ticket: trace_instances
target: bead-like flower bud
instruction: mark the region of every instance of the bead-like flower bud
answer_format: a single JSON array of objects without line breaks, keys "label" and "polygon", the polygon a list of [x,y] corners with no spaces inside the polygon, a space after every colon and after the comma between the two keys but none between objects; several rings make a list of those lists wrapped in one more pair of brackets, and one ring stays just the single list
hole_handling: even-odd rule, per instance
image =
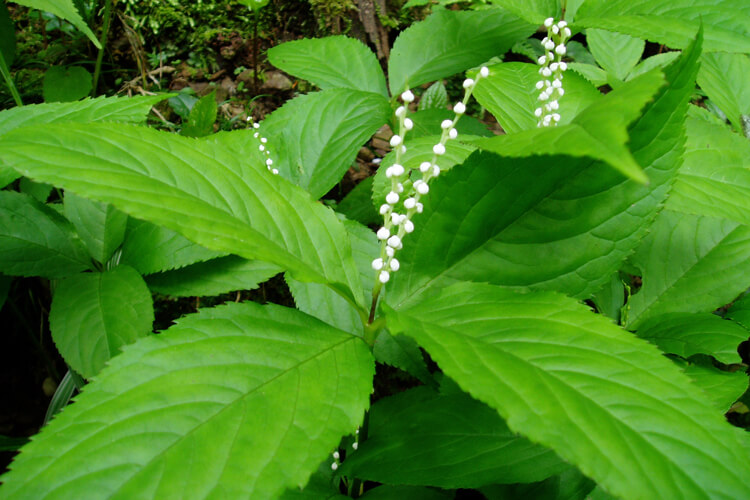
[{"label": "bead-like flower bud", "polygon": [[414,124],[412,120],[408,118],[407,118],[405,119],[404,120],[404,126],[405,130],[409,131],[413,129]]},{"label": "bead-like flower bud", "polygon": [[458,135],[457,129],[453,128],[449,130],[449,138],[452,139],[456,139]]},{"label": "bead-like flower bud", "polygon": [[395,249],[399,249],[402,245],[401,240],[397,235],[393,235],[389,237],[387,241],[387,245]]},{"label": "bead-like flower bud", "polygon": [[395,252],[396,251],[392,248],[388,246],[386,246],[385,250],[387,256],[392,258],[394,256]]},{"label": "bead-like flower bud", "polygon": [[459,102],[454,105],[454,109],[453,109],[456,114],[461,115],[465,113],[466,109],[465,105],[461,102]]},{"label": "bead-like flower bud", "polygon": [[464,80],[463,84],[463,88],[466,89],[467,89],[471,87],[475,84],[475,81],[473,80],[474,79],[468,78]]},{"label": "bead-like flower bud", "polygon": [[412,103],[414,99],[414,95],[409,89],[401,94],[401,98],[403,102],[408,103]]},{"label": "bead-like flower bud", "polygon": [[391,190],[386,197],[386,202],[391,205],[393,205],[397,203],[399,199],[399,197],[398,193],[392,191]]},{"label": "bead-like flower bud", "polygon": [[540,117],[542,114],[542,108],[540,107],[535,109],[534,113],[536,117]]},{"label": "bead-like flower bud", "polygon": [[385,215],[390,209],[391,211],[391,206],[387,204],[384,204],[380,206],[379,212],[381,215]]},{"label": "bead-like flower bud", "polygon": [[382,258],[377,258],[372,261],[371,265],[374,270],[380,270],[384,267],[384,263]]},{"label": "bead-like flower bud", "polygon": [[397,135],[393,135],[390,140],[390,145],[393,147],[399,146],[402,142],[402,140],[401,136]]},{"label": "bead-like flower bud", "polygon": [[338,451],[334,451],[336,452],[333,452],[333,458],[337,460],[341,459],[340,458],[340,455]]},{"label": "bead-like flower bud", "polygon": [[451,120],[446,119],[441,122],[441,128],[445,130],[448,129],[450,129],[453,125],[453,121]]},{"label": "bead-like flower bud", "polygon": [[422,213],[423,211],[423,204],[419,202],[417,202],[416,205],[416,209],[417,213]]},{"label": "bead-like flower bud", "polygon": [[416,203],[416,199],[412,197],[408,198],[404,201],[404,207],[408,209],[411,209],[415,207]]},{"label": "bead-like flower bud", "polygon": [[433,153],[439,156],[444,154],[446,150],[445,146],[439,143],[434,146],[433,147]]},{"label": "bead-like flower bud", "polygon": [[405,106],[400,106],[396,109],[395,114],[399,118],[405,115],[406,111],[406,110]]},{"label": "bead-like flower bud", "polygon": [[376,234],[378,239],[381,240],[386,240],[390,235],[390,231],[385,227],[381,227]]},{"label": "bead-like flower bud", "polygon": [[382,270],[384,271],[381,271],[378,277],[379,281],[384,284],[388,282],[390,277],[390,275],[388,271]]},{"label": "bead-like flower bud", "polygon": [[551,40],[547,40],[546,44],[545,42],[544,44],[544,48],[551,51],[555,49],[555,43]]},{"label": "bead-like flower bud", "polygon": [[566,48],[564,44],[560,44],[555,48],[555,52],[559,55],[565,55],[566,53]]},{"label": "bead-like flower bud", "polygon": [[412,221],[408,220],[404,222],[404,229],[406,233],[410,233],[413,232],[414,228],[414,225]]},{"label": "bead-like flower bud", "polygon": [[392,172],[393,176],[399,177],[405,173],[405,169],[402,165],[398,164],[394,164],[390,167],[388,168],[392,169]]},{"label": "bead-like flower bud", "polygon": [[438,177],[441,171],[440,167],[438,165],[434,165],[433,168],[433,174],[432,172],[433,177]]},{"label": "bead-like flower bud", "polygon": [[426,195],[429,191],[429,187],[427,183],[423,182],[419,184],[415,184],[415,187],[416,191],[422,195]]},{"label": "bead-like flower bud", "polygon": [[479,73],[480,74],[482,78],[483,77],[485,78],[489,76],[489,70],[486,66],[482,66]]},{"label": "bead-like flower bud", "polygon": [[396,271],[398,271],[400,267],[400,264],[398,260],[394,258],[394,259],[391,260],[390,265],[390,269],[395,272]]},{"label": "bead-like flower bud", "polygon": [[331,469],[335,471],[336,470],[338,469],[338,464],[335,462],[331,464]]},{"label": "bead-like flower bud", "polygon": [[551,17],[544,20],[544,26],[549,28],[550,27],[553,25],[554,21],[555,20]]},{"label": "bead-like flower bud", "polygon": [[540,90],[545,86],[544,81],[541,80],[537,82],[536,85],[535,85],[538,90]]}]

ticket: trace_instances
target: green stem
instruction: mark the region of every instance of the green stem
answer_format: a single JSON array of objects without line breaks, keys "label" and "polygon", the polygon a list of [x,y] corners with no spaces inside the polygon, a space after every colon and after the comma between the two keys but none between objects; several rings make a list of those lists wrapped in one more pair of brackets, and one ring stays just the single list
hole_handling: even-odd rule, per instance
[{"label": "green stem", "polygon": [[11,77],[10,72],[3,55],[0,50],[0,71],[8,87],[17,106],[23,106],[23,103],[15,85]]},{"label": "green stem", "polygon": [[92,97],[96,96],[98,87],[98,83],[101,71],[102,62],[111,22],[112,12],[113,0],[106,0],[102,30],[100,41],[101,48],[98,50],[93,79]]}]

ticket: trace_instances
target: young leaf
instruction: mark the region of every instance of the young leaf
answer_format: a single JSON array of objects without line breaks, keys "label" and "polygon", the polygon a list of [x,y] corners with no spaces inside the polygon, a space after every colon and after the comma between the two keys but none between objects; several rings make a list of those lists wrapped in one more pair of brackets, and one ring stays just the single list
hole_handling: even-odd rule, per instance
[{"label": "young leaf", "polygon": [[750,75],[750,57],[746,54],[711,53],[703,55],[701,67],[697,79],[698,83],[710,99],[718,105],[738,132],[743,133],[743,116],[750,116],[750,89],[748,85],[748,75]]},{"label": "young leaf", "polygon": [[718,0],[698,3],[694,0],[671,0],[667,2],[656,2],[652,0],[586,0],[577,13],[575,24],[580,27],[603,29],[633,36],[675,48],[685,48],[691,44],[700,26],[705,30],[704,50],[708,52],[721,51],[750,53],[750,5],[744,0]]},{"label": "young leaf", "polygon": [[189,114],[187,121],[180,132],[182,136],[191,137],[203,137],[213,133],[213,128],[217,115],[216,90],[198,100],[192,108]]},{"label": "young leaf", "polygon": [[659,215],[634,255],[630,259],[631,263],[642,271],[643,287],[629,300],[627,326],[636,330],[645,319],[661,314],[676,312],[710,312],[731,301],[747,288],[750,278],[750,228],[724,219],[694,216],[665,210]]},{"label": "young leaf", "polygon": [[653,71],[627,83],[598,100],[579,113],[569,124],[560,126],[535,128],[514,134],[503,135],[475,141],[482,148],[506,156],[527,156],[543,154],[563,154],[571,156],[585,156],[602,161],[634,180],[645,183],[648,179],[626,146],[628,139],[628,128],[640,115],[642,110],[664,83],[663,77],[659,71]]},{"label": "young leaf", "polygon": [[586,39],[589,49],[601,67],[620,81],[624,81],[629,73],[641,59],[646,44],[643,40],[626,35],[598,29],[586,29]]},{"label": "young leaf", "polygon": [[419,100],[418,110],[422,111],[430,109],[437,109],[441,110],[446,109],[449,103],[447,92],[445,86],[442,81],[439,80],[432,84],[422,95]]},{"label": "young leaf", "polygon": [[534,30],[534,26],[523,21],[501,9],[489,9],[478,11],[462,11],[442,10],[434,13],[424,21],[415,23],[401,33],[394,43],[389,62],[389,82],[391,93],[396,95],[410,88],[464,71],[506,51],[517,41],[528,37]]},{"label": "young leaf", "polygon": [[694,384],[698,386],[711,401],[715,405],[716,409],[722,412],[727,412],[730,408],[748,389],[748,375],[742,371],[736,371],[734,372],[722,371],[712,366],[706,366],[694,364],[687,364],[683,369],[686,374]]},{"label": "young leaf", "polygon": [[174,297],[212,296],[239,290],[251,290],[256,288],[263,282],[282,271],[278,266],[261,261],[251,261],[235,256],[227,256],[212,259],[204,262],[195,263],[183,268],[149,275],[145,277],[149,289],[155,292]]},{"label": "young leaf", "polygon": [[391,112],[390,106],[385,98],[374,93],[348,89],[332,89],[299,97],[288,102],[269,116],[264,122],[261,133],[268,138],[275,167],[280,171],[280,175],[309,191],[314,199],[320,198],[339,182],[354,160],[362,144],[389,119]]},{"label": "young leaf", "polygon": [[[597,88],[607,84],[608,80],[607,72],[594,65],[583,63],[572,62],[568,64],[568,68],[574,72],[582,76]],[[566,98],[568,93],[566,88]],[[567,85],[567,79],[566,81],[566,87]]]},{"label": "young leaf", "polygon": [[74,226],[87,248],[91,257],[101,263],[106,263],[115,251],[123,242],[128,221],[128,216],[109,205],[88,200],[67,192],[64,198],[64,214]]},{"label": "young leaf", "polygon": [[637,331],[637,335],[655,344],[664,352],[678,355],[684,358],[697,354],[709,354],[724,364],[740,363],[741,360],[737,352],[737,347],[750,336],[747,330],[733,322],[725,320],[716,315],[708,313],[672,313],[652,317],[641,324]]},{"label": "young leaf", "polygon": [[569,298],[553,293],[518,294],[492,285],[462,283],[450,286],[411,308],[395,310],[385,305],[390,330],[414,337],[449,376],[474,397],[496,409],[512,429],[555,451],[616,496],[649,498],[654,497],[699,498],[712,497],[742,498],[750,495],[750,487],[746,480],[748,454],[739,448],[737,433],[709,403],[697,394],[687,378],[653,346],[624,331]]},{"label": "young leaf", "polygon": [[270,173],[257,158],[235,158],[233,154],[210,143],[144,128],[115,124],[66,124],[20,129],[3,136],[0,142],[0,159],[29,177],[57,185],[95,200],[109,202],[130,215],[167,227],[210,249],[277,264],[301,280],[328,283],[354,304],[363,305],[360,280],[353,263],[343,228],[331,211],[310,198],[307,193]]},{"label": "young leaf", "polygon": [[76,101],[90,94],[92,87],[92,75],[84,68],[80,66],[72,66],[68,67],[60,66],[53,66],[45,72],[43,84],[43,94],[45,102],[65,102]]},{"label": "young leaf", "polygon": [[[515,133],[525,130],[535,129],[538,120],[534,115],[534,110],[538,105],[538,92],[534,86],[539,79],[538,66],[525,63],[511,62],[491,66],[490,76],[479,81],[474,94],[478,102],[497,118],[499,123],[508,134]],[[601,94],[585,79],[570,71],[564,75],[565,96],[559,100],[561,120],[561,124],[568,123],[581,111],[601,98]]]},{"label": "young leaf", "polygon": [[98,49],[102,48],[100,43],[94,34],[80,15],[72,1],[73,0],[15,0],[18,4],[54,14],[62,19],[69,21],[79,30],[87,36],[90,40]]},{"label": "young leaf", "polygon": [[388,484],[425,485],[446,488],[472,488],[495,483],[535,482],[565,470],[570,467],[550,450],[530,442],[512,432],[494,410],[464,394],[439,395],[423,386],[380,401],[371,409],[368,437],[343,463],[341,474]]},{"label": "young leaf", "polygon": [[132,343],[151,332],[154,315],[151,295],[142,277],[134,269],[127,266],[120,266],[110,271],[78,274],[61,280],[55,290],[49,316],[51,334],[58,350],[70,367],[85,378],[90,378],[96,375],[110,359],[119,353],[122,346]]},{"label": "young leaf", "polygon": [[0,492],[4,499],[51,498],[130,498],[142,496],[165,499],[219,497],[230,498],[276,498],[288,487],[303,487],[314,470],[338,443],[342,434],[351,433],[360,424],[370,396],[374,364],[368,348],[360,339],[335,329],[295,310],[247,302],[233,303],[186,317],[162,334],[144,338],[113,359],[83,393],[24,448],[4,477]]},{"label": "young leaf", "polygon": [[0,271],[9,275],[32,276],[41,276],[52,278],[67,276],[90,268],[91,264],[89,256],[84,245],[71,224],[54,210],[27,195],[9,191],[0,191]]},{"label": "young leaf", "polygon": [[321,89],[344,88],[377,93],[387,98],[388,92],[383,72],[374,53],[360,41],[346,36],[333,36],[319,39],[304,39],[287,42],[269,49],[267,55],[271,64],[294,76],[310,81]]}]

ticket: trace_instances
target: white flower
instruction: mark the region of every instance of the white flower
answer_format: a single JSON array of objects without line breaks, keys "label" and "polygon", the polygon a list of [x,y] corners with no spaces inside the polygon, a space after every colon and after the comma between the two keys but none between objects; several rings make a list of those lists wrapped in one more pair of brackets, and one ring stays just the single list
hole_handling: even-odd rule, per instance
[{"label": "white flower", "polygon": [[395,253],[395,251],[393,248],[386,246],[385,250],[388,257],[393,257]]},{"label": "white flower", "polygon": [[552,75],[552,71],[547,67],[546,67],[542,69],[541,74],[545,77],[549,77]]},{"label": "white flower", "polygon": [[538,90],[541,90],[544,86],[544,81],[540,80],[535,85]]},{"label": "white flower", "polygon": [[254,138],[259,138],[260,134],[257,132],[256,131],[253,135]]},{"label": "white flower", "polygon": [[414,95],[409,89],[401,94],[401,98],[403,102],[408,103],[412,103],[414,99]]},{"label": "white flower", "polygon": [[452,139],[456,139],[458,135],[457,129],[453,128],[449,130],[449,138]]},{"label": "white flower", "polygon": [[563,62],[560,62],[559,65],[559,69],[562,71],[566,71],[568,66],[567,67],[567,63]]},{"label": "white flower", "polygon": [[[371,265],[374,270],[378,270],[378,271],[382,269],[384,265],[383,259],[381,258],[377,258],[372,261]],[[334,455],[335,458],[339,458],[337,457]]]},{"label": "white flower", "polygon": [[379,281],[384,284],[388,282],[390,277],[390,275],[388,271],[382,270],[384,271],[381,271],[378,277]]},{"label": "white flower", "polygon": [[260,138],[261,143],[265,143],[263,144],[267,143],[267,138],[263,137]]},{"label": "white flower", "polygon": [[563,88],[558,88],[560,89],[557,89],[559,96],[561,97],[563,96],[565,92]]},{"label": "white flower", "polygon": [[398,202],[399,198],[399,197],[398,193],[392,191],[391,190],[386,197],[386,202],[391,205],[393,205]]},{"label": "white flower", "polygon": [[335,451],[333,454],[333,458],[337,460],[341,459],[340,458],[340,455],[338,451]]},{"label": "white flower", "polygon": [[416,199],[412,197],[408,198],[404,201],[404,207],[408,209],[411,209],[415,207],[416,205]]},{"label": "white flower", "polygon": [[489,70],[486,66],[482,66],[479,73],[480,74],[482,78],[483,77],[485,78],[489,76]]},{"label": "white flower", "polygon": [[408,220],[404,222],[404,229],[406,233],[410,233],[413,232],[414,228],[414,225],[412,221]]},{"label": "white flower", "polygon": [[272,168],[272,172],[274,175],[278,175],[279,174],[279,170],[274,168],[273,170]]},{"label": "white flower", "polygon": [[416,184],[415,183],[415,187],[416,191],[422,195],[426,195],[429,191],[429,187],[427,183],[423,182]]},{"label": "white flower", "polygon": [[[571,30],[569,28],[565,27],[564,27],[562,31],[563,34],[565,38],[569,38],[572,34]],[[563,20],[562,22],[564,22]]]},{"label": "white flower", "polygon": [[550,69],[553,71],[557,71],[559,64],[555,62],[554,61],[551,65],[550,63]]},{"label": "white flower", "polygon": [[552,51],[554,48],[555,50],[555,43],[551,40],[547,40],[546,44],[545,42],[544,45],[544,49]]},{"label": "white flower", "polygon": [[550,101],[550,102],[548,105],[551,110],[558,110],[559,108],[559,104],[557,100],[552,100],[554,101]]},{"label": "white flower", "polygon": [[441,122],[441,129],[446,130],[446,129],[450,129],[453,125],[453,121],[451,120],[446,119]]},{"label": "white flower", "polygon": [[546,64],[547,60],[546,55],[539,57],[538,61],[537,61],[539,65],[542,65]]},{"label": "white flower", "polygon": [[430,168],[432,164],[431,163],[426,161],[421,163],[419,168],[422,173],[423,173],[427,172]]},{"label": "white flower", "polygon": [[392,175],[398,177],[404,174],[405,173],[405,169],[402,165],[398,164],[394,164],[390,167],[389,167],[392,171]]},{"label": "white flower", "polygon": [[550,27],[553,25],[554,21],[555,20],[551,17],[544,20],[544,26],[549,28]]},{"label": "white flower", "polygon": [[396,271],[398,271],[400,267],[400,264],[398,260],[394,258],[394,259],[391,260],[390,265],[390,269],[395,272]]},{"label": "white flower", "polygon": [[391,214],[392,225],[399,225],[406,217],[405,215],[399,214],[395,212]]},{"label": "white flower", "polygon": [[402,143],[402,139],[399,135],[395,134],[397,135],[393,135],[390,140],[390,145],[393,147],[395,147],[401,144]]},{"label": "white flower", "polygon": [[412,120],[408,118],[407,118],[405,119],[404,120],[404,126],[405,130],[409,131],[413,129],[414,124]]},{"label": "white flower", "polygon": [[461,115],[465,113],[466,109],[465,105],[461,102],[459,102],[454,105],[454,109],[453,109],[456,114]]},{"label": "white flower", "polygon": [[254,130],[255,129],[259,129],[260,128],[260,124],[257,122],[256,121],[253,125]]},{"label": "white flower", "polygon": [[376,234],[378,239],[381,240],[386,240],[390,235],[390,230],[385,227],[381,227]]},{"label": "white flower", "polygon": [[558,26],[552,26],[552,31],[554,34],[558,34],[560,30],[559,30]]},{"label": "white flower", "polygon": [[401,193],[404,191],[404,188],[402,183],[397,183],[395,187],[395,191],[400,194]]},{"label": "white flower", "polygon": [[264,147],[261,143],[261,145],[259,145],[259,150],[262,151],[260,152],[265,151],[265,145]]},{"label": "white flower", "polygon": [[468,78],[464,80],[463,84],[463,88],[466,89],[467,89],[471,87],[475,84],[475,81],[473,80],[474,79]]},{"label": "white flower", "polygon": [[566,53],[566,49],[565,45],[561,44],[555,48],[555,52],[559,55],[565,55]]},{"label": "white flower", "polygon": [[433,174],[432,172],[433,177],[438,177],[441,171],[440,167],[438,165],[434,165],[433,168]]},{"label": "white flower", "polygon": [[359,449],[358,448],[358,442],[355,442],[352,444],[352,448],[355,450]]},{"label": "white flower", "polygon": [[417,213],[422,213],[423,211],[423,204],[419,202],[417,202],[416,205],[416,209]]},{"label": "white flower", "polygon": [[395,115],[400,118],[406,113],[406,108],[403,106],[399,106],[395,112]]},{"label": "white flower", "polygon": [[553,120],[556,122],[559,122],[561,117],[560,116],[559,114],[555,113],[551,115]]},{"label": "white flower", "polygon": [[445,146],[439,143],[434,146],[433,147],[433,153],[439,156],[444,154],[446,150]]},{"label": "white flower", "polygon": [[393,248],[398,249],[402,246],[401,240],[397,235],[393,235],[389,237],[387,241],[387,245]]},{"label": "white flower", "polygon": [[269,158],[265,162],[267,166],[271,166],[273,164],[273,160]]},{"label": "white flower", "polygon": [[336,470],[338,469],[338,464],[335,462],[331,464],[331,469],[335,471]]},{"label": "white flower", "polygon": [[562,84],[561,80],[557,79],[554,79],[551,86],[558,89],[562,87]]},{"label": "white flower", "polygon": [[393,169],[392,167],[388,167],[385,172],[385,174],[387,178],[391,178],[394,174],[393,173]]},{"label": "white flower", "polygon": [[387,212],[391,210],[391,206],[387,204],[382,204],[379,210],[379,211],[381,215],[385,215]]},{"label": "white flower", "polygon": [[541,107],[540,108],[536,108],[536,111],[535,109],[534,113],[536,117],[540,117],[542,115],[542,111],[543,111]]},{"label": "white flower", "polygon": [[563,28],[567,26],[567,22],[564,20],[562,20],[558,22],[557,25],[559,28]]}]

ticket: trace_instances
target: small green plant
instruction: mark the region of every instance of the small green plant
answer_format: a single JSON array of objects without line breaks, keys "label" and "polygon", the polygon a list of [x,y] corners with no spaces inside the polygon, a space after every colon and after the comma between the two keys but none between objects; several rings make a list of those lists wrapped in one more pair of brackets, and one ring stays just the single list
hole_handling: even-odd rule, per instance
[{"label": "small green plant", "polygon": [[[487,498],[750,498],[748,433],[727,423],[724,415],[737,400],[747,401],[747,364],[736,348],[748,339],[750,267],[750,146],[742,128],[750,112],[743,72],[748,63],[750,25],[730,21],[748,9],[738,0],[711,6],[695,1],[620,0],[576,2],[497,0],[503,7],[472,11],[441,10],[404,31],[393,45],[386,75],[367,46],[346,37],[296,40],[273,48],[267,56],[275,66],[321,89],[295,98],[253,127],[194,138],[101,118],[108,106],[127,106],[108,99],[13,109],[0,114],[0,186],[23,176],[114,207],[130,217],[180,234],[194,246],[284,276],[297,308],[242,302],[207,308],[178,320],[174,326],[126,345],[92,377],[79,396],[22,449],[0,487],[5,498],[460,498],[460,490],[475,489]],[[362,146],[386,122],[396,133],[374,179],[338,204],[339,209],[366,199],[367,209],[337,213],[318,201],[342,178]],[[413,89],[464,72],[464,98],[447,109],[415,106]],[[611,32],[663,44],[680,52],[635,74],[632,43]],[[587,41],[596,64],[609,75],[605,93],[573,65],[571,37]],[[420,386],[399,394],[377,393],[376,363],[392,366]],[[0,238],[0,271],[12,275],[31,247],[7,235]],[[215,258],[174,279],[173,287],[227,280]],[[496,119],[506,134],[495,135],[465,113],[471,95]],[[485,63],[521,45],[536,56],[528,62]],[[691,101],[697,83],[730,123]],[[542,26],[548,39],[522,44]],[[629,50],[599,51],[596,44],[620,44]],[[33,259],[39,270],[59,264]],[[40,238],[33,247],[45,249],[51,238]]]}]

